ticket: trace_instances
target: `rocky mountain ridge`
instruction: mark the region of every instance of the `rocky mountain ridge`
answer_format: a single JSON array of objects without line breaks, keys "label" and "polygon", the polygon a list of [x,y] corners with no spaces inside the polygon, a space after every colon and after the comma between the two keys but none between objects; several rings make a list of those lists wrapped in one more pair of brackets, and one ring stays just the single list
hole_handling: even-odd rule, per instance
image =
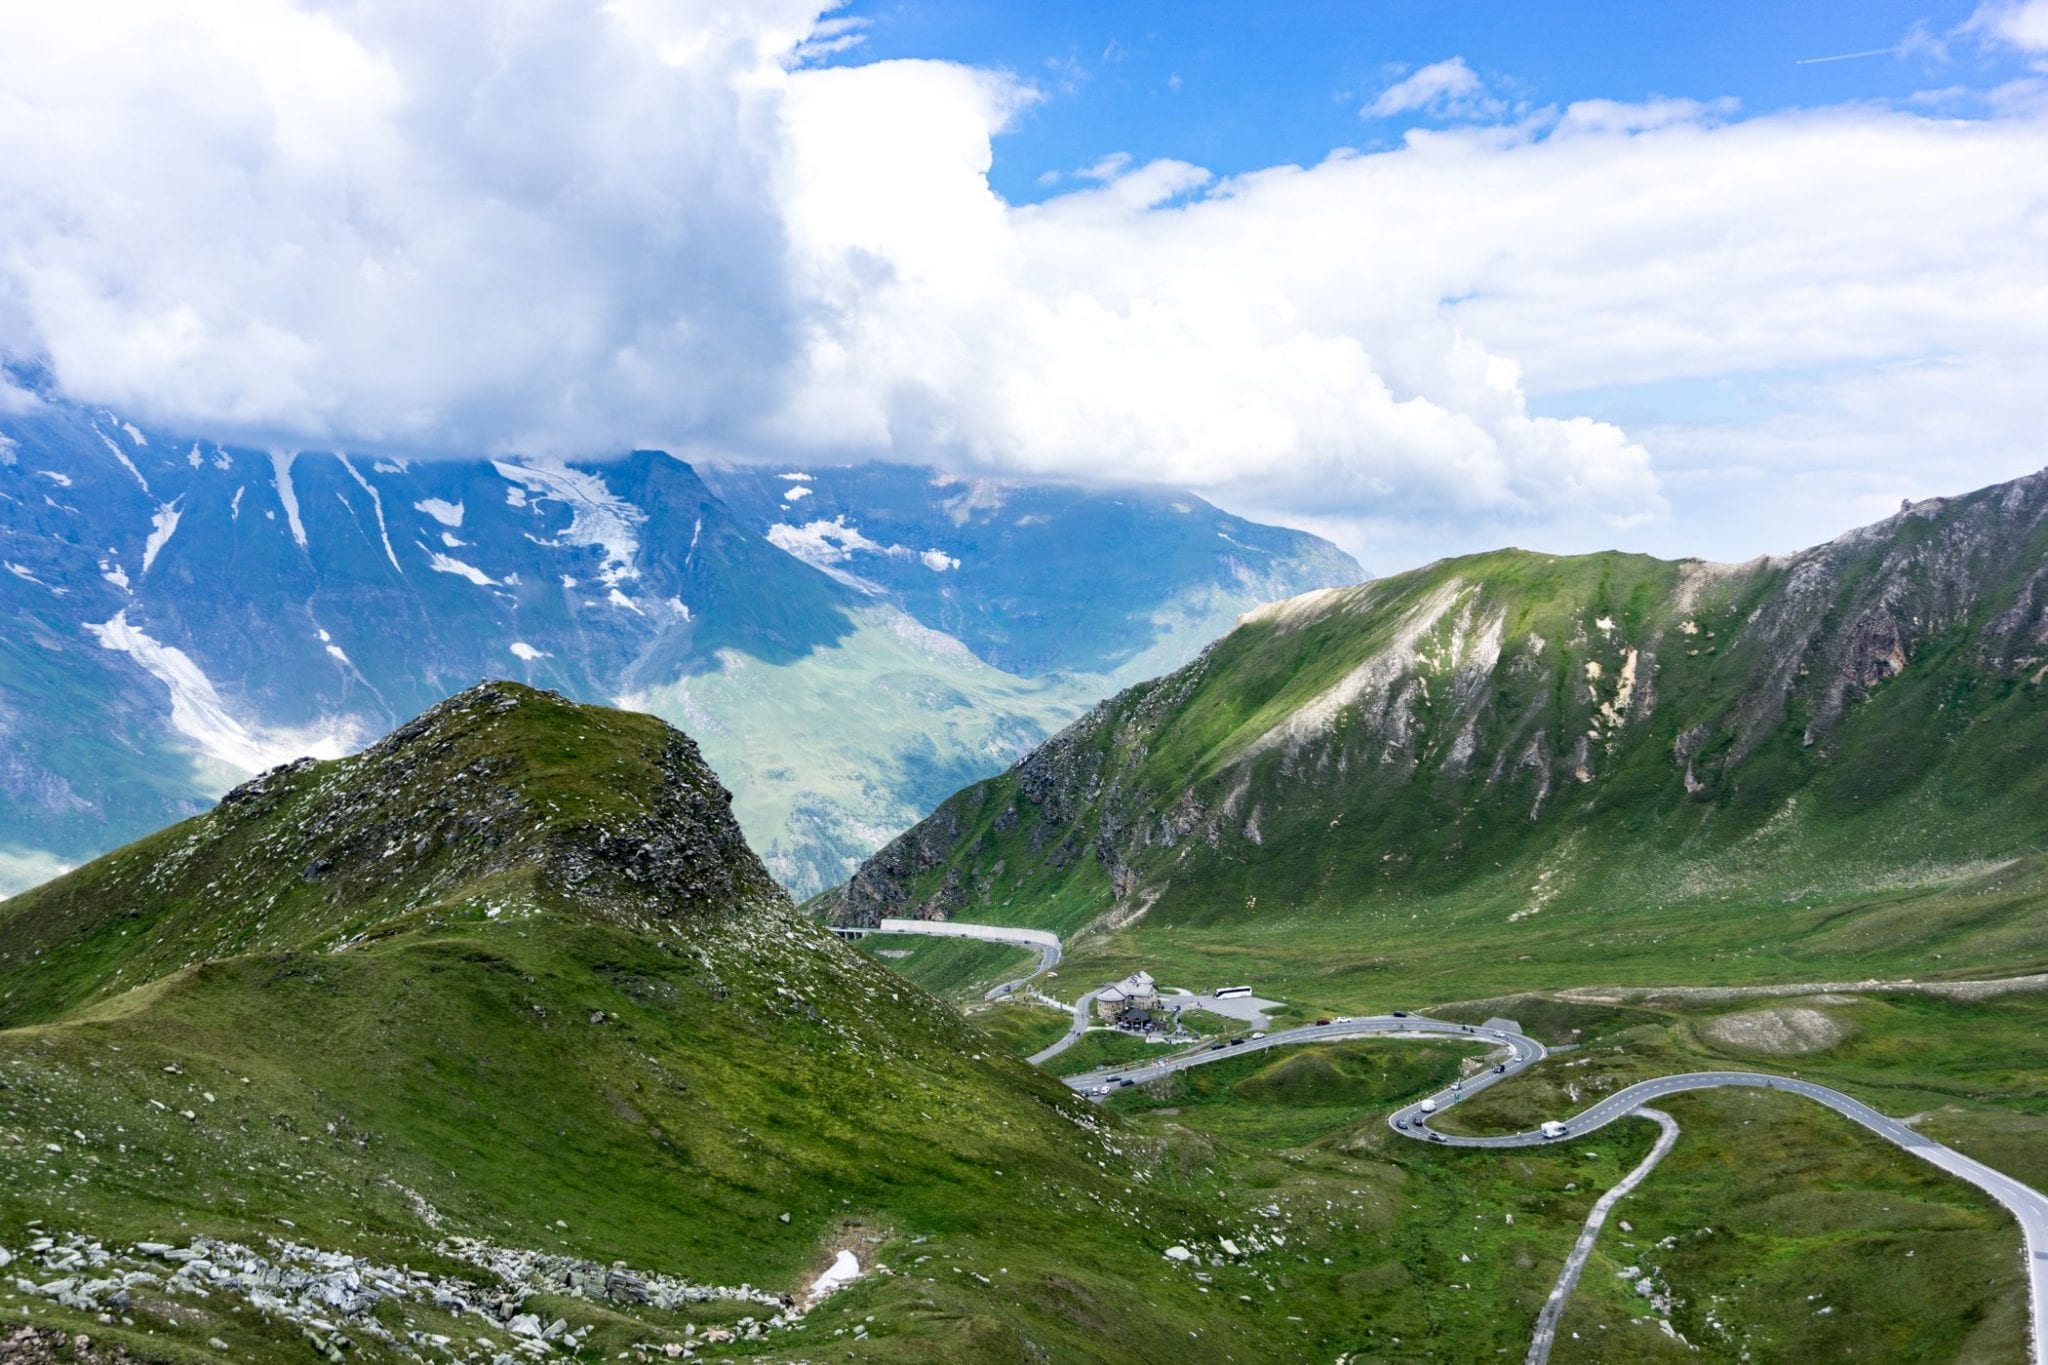
[{"label": "rocky mountain ridge", "polygon": [[1560,559],[1511,551],[1454,560],[1354,588],[1327,590],[1257,609],[1188,668],[1104,702],[995,780],[970,786],[879,853],[822,905],[830,916],[861,924],[882,916],[1029,913],[1111,926],[1137,915],[1231,915],[1259,896],[1298,902],[1428,890],[1518,864],[1539,901],[1573,876],[1539,866],[1575,829],[1612,831],[1615,844],[1683,863],[1770,833],[1773,822],[1892,817],[1884,835],[1859,852],[1874,860],[2007,855],[2037,846],[2039,823],[2023,818],[2025,794],[2042,790],[2048,657],[2048,472],[1958,498],[1932,500],[1805,552],[1736,566],[1613,555]]}]

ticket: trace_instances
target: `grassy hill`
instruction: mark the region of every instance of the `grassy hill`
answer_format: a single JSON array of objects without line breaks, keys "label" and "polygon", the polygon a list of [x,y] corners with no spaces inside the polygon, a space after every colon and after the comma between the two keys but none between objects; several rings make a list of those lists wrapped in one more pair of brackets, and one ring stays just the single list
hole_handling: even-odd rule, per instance
[{"label": "grassy hill", "polygon": [[1512,550],[1451,560],[1355,588],[1317,592],[1253,612],[1193,665],[1108,701],[999,778],[965,788],[819,903],[828,915],[860,923],[892,913],[1040,924],[1083,936],[1087,967],[1166,963],[1199,978],[1249,972],[1358,1004],[1579,982],[1797,980],[1810,973],[2019,971],[2048,961],[2043,810],[2048,802],[2048,473],[1955,499],[1929,501],[1811,552],[1731,566],[1613,554],[1560,558]]},{"label": "grassy hill", "polygon": [[[1131,1249],[1209,1228],[1216,1213],[1147,1187],[1135,1157],[1088,1106],[793,909],[740,838],[725,794],[686,738],[652,718],[585,707],[516,685],[491,683],[452,699],[354,759],[281,768],[233,792],[218,808],[0,906],[0,1246],[13,1261],[0,1308],[155,1361],[214,1358],[216,1339],[241,1358],[302,1359],[305,1353],[485,1360],[563,1320],[543,1354],[605,1359],[632,1348],[808,1355],[826,1337],[885,1358],[1009,1359],[1111,1339],[1132,1351],[1168,1347],[1237,1316],[1209,1295],[1140,1286],[1125,1273]],[[856,1253],[865,1278],[805,1317],[801,1293],[842,1248]]]}]

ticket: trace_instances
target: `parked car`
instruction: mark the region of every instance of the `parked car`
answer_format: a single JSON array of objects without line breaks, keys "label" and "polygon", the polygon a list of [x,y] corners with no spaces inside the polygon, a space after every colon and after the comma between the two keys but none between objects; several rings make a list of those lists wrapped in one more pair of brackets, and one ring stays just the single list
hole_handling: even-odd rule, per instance
[{"label": "parked car", "polygon": [[1318,1018],[1315,1022],[1315,1026],[1326,1026],[1330,1025],[1332,1021],[1327,1018]]}]

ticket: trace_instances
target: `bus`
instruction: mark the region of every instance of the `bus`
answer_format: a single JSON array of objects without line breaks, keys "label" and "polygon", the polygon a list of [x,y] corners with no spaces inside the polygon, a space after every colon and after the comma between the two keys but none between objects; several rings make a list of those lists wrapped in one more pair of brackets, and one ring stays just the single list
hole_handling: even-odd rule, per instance
[{"label": "bus", "polygon": [[1252,993],[1252,988],[1248,986],[1229,986],[1215,989],[1212,993],[1214,998],[1221,999],[1243,997],[1249,997]]}]

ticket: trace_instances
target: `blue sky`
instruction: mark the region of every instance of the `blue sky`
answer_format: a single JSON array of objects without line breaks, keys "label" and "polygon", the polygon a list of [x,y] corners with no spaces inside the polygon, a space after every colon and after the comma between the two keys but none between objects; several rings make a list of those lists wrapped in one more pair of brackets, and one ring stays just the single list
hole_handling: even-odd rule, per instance
[{"label": "blue sky", "polygon": [[[1283,163],[1312,164],[1339,147],[1373,149],[1398,142],[1415,117],[1360,117],[1372,97],[1406,72],[1456,55],[1512,100],[1542,107],[1590,99],[1641,101],[1657,96],[1736,100],[1745,114],[1862,100],[1902,100],[1957,80],[1996,81],[2024,74],[2027,64],[2013,51],[1950,43],[1947,58],[1906,40],[1916,32],[1938,39],[1965,24],[1975,6],[1892,0],[1696,3],[1451,3],[1416,0],[1382,3],[1090,3],[1086,0],[860,0],[839,13],[864,21],[865,40],[840,59],[937,58],[1011,71],[1047,96],[997,141],[991,183],[1013,203],[1040,199],[1063,183],[1041,180],[1124,152],[1139,161],[1175,157],[1227,175]],[[1889,49],[1888,55],[1813,61]]]}]

